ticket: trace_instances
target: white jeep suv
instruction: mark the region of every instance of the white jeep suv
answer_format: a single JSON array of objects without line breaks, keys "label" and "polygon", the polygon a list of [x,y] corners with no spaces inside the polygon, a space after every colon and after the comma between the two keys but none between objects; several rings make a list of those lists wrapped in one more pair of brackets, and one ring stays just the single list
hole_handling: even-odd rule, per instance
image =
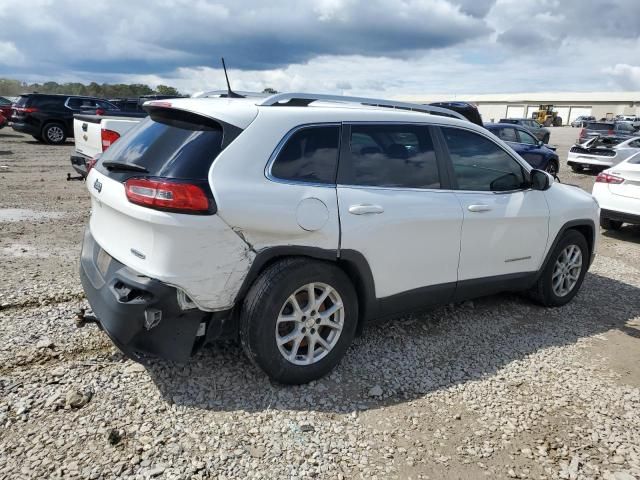
[{"label": "white jeep suv", "polygon": [[88,174],[87,185],[92,201],[91,219],[84,240],[80,272],[84,290],[101,326],[120,349],[135,359],[148,354],[184,362],[204,344],[223,336],[238,335],[248,357],[272,378],[283,383],[304,383],[320,377],[335,367],[362,326],[373,319],[503,291],[528,291],[541,305],[560,306],[570,301],[577,293],[596,251],[599,209],[591,195],[575,187],[558,184],[545,172],[534,170],[504,142],[454,112],[435,107],[370,99],[303,94],[280,94],[265,98],[191,98],[146,103],[150,116],[112,145]]}]

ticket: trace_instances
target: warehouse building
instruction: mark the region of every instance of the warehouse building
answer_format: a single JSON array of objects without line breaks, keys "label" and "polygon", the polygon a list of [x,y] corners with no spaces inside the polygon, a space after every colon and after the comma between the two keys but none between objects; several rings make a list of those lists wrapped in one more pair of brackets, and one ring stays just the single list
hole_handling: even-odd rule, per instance
[{"label": "warehouse building", "polygon": [[640,92],[557,92],[551,93],[486,94],[474,95],[433,95],[403,97],[403,100],[418,103],[426,103],[455,100],[472,102],[477,105],[482,116],[484,122],[497,121],[502,118],[531,118],[533,112],[538,110],[540,104],[552,104],[562,119],[564,124],[568,125],[579,116],[593,116],[597,119],[604,118],[612,118],[618,115],[635,115],[640,116]]}]

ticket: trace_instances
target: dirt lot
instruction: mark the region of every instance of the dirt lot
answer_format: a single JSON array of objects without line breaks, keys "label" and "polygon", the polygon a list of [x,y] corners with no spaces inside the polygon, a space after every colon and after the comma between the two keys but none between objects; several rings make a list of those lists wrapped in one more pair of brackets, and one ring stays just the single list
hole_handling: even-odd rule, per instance
[{"label": "dirt lot", "polygon": [[[124,359],[96,327],[75,328],[74,312],[85,305],[77,274],[80,242],[89,207],[84,183],[65,181],[73,144],[52,148],[5,128],[0,133],[0,478],[295,478],[438,479],[443,478],[640,479],[640,228],[626,226],[620,232],[603,234],[600,252],[577,299],[565,308],[545,310],[516,295],[500,295],[375,325],[356,341],[339,368],[329,377],[306,387],[282,387],[271,383],[246,361],[237,345],[228,343],[205,349],[186,367],[155,360],[147,369]],[[560,180],[591,190],[593,174],[572,175],[565,164],[567,150],[578,131],[568,128],[553,129],[551,143],[558,145],[562,162]]]}]

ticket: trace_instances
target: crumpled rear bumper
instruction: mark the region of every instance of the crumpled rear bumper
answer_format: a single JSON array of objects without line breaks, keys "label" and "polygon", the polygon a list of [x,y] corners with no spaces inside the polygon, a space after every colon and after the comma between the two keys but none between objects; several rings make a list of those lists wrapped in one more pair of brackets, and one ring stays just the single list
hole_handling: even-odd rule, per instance
[{"label": "crumpled rear bumper", "polygon": [[178,303],[176,288],[142,275],[136,272],[108,255],[95,241],[87,228],[85,235],[81,257],[80,276],[85,294],[100,325],[120,350],[126,355],[135,360],[141,360],[146,354],[184,363],[205,341],[210,340],[221,330],[221,315],[195,309],[183,310]]}]

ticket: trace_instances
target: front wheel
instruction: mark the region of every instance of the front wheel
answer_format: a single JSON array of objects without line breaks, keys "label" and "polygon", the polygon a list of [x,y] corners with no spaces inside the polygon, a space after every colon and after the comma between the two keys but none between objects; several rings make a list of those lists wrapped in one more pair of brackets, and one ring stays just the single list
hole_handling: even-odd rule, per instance
[{"label": "front wheel", "polygon": [[553,250],[545,267],[531,292],[533,298],[539,303],[548,307],[557,307],[569,303],[578,292],[586,274],[589,263],[589,249],[585,237],[579,232],[575,230],[568,230],[563,235]]},{"label": "front wheel", "polygon": [[275,263],[262,273],[251,288],[243,302],[240,325],[240,337],[243,348],[248,358],[274,380],[286,384],[303,384],[319,378],[330,372],[340,361],[354,337],[357,325],[358,309],[357,297],[354,288],[346,274],[335,265],[304,259],[287,259]]}]

